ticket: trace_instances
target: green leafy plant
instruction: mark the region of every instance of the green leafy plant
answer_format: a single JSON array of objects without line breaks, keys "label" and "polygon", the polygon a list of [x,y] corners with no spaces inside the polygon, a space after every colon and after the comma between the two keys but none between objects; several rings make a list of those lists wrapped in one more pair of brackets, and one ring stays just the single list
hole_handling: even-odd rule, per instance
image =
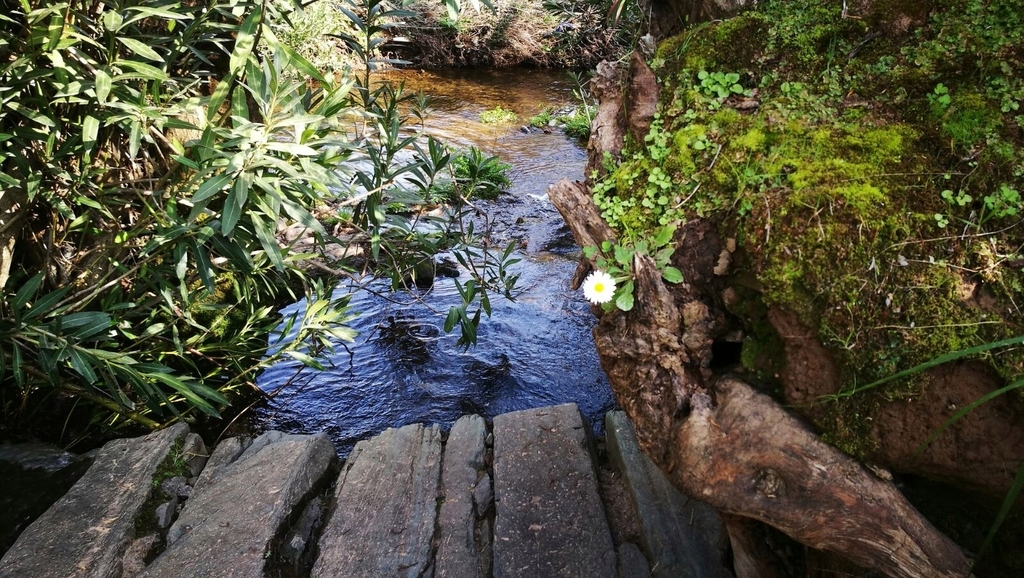
[{"label": "green leafy plant", "polygon": [[[451,206],[428,232],[421,216],[388,214],[387,206],[420,204],[450,159],[443,144],[404,133],[401,104],[421,102],[392,87],[372,89],[367,74],[337,83],[276,37],[274,23],[281,13],[276,3],[223,0],[200,4],[107,2],[98,13],[90,4],[69,0],[17,5],[0,17],[0,94],[0,181],[3,187],[0,241],[14,252],[0,255],[0,391],[5,422],[14,427],[31,420],[43,403],[67,396],[86,400],[99,409],[95,422],[116,428],[130,422],[151,427],[200,412],[216,416],[241,388],[253,387],[256,371],[286,356],[318,368],[317,356],[350,339],[348,297],[334,294],[331,285],[311,276],[306,264],[328,242],[365,246],[375,273],[401,278],[412,261],[438,250],[453,250],[464,259],[478,288],[462,306],[471,309],[493,286],[510,292],[516,278],[507,271],[509,255],[478,247],[466,225],[466,206]],[[350,46],[369,69],[378,63],[379,35],[391,25],[370,19]],[[338,203],[347,214],[344,239],[330,236],[313,213]],[[268,338],[282,321],[276,307],[305,297],[307,308],[285,319],[284,337],[269,345]],[[277,235],[282,225],[307,229],[312,243],[300,249]],[[358,9],[382,18],[379,2]],[[474,324],[461,325],[466,341],[475,336]],[[355,275],[351,262],[337,264],[344,273]],[[410,149],[412,161],[399,161],[399,151]]]},{"label": "green leafy plant", "polygon": [[584,256],[594,262],[597,269],[609,275],[617,282],[613,298],[601,306],[606,310],[616,308],[622,311],[631,311],[635,302],[633,294],[634,288],[632,269],[634,257],[639,254],[650,257],[666,282],[679,284],[683,279],[682,273],[670,263],[674,249],[670,244],[676,229],[671,225],[659,229],[649,241],[643,240],[627,244],[623,244],[611,241],[603,241],[600,247],[588,246],[583,248]]},{"label": "green leafy plant", "polygon": [[546,128],[552,120],[555,120],[554,109],[551,107],[545,107],[541,112],[529,118],[529,125],[538,128]]},{"label": "green leafy plant", "polygon": [[452,202],[460,200],[467,201],[477,198],[492,200],[512,186],[509,176],[511,165],[501,161],[498,157],[485,155],[474,146],[453,156],[450,166],[452,173],[448,180],[435,184],[431,190],[431,198]]},{"label": "green leafy plant", "polygon": [[932,93],[927,94],[927,100],[931,103],[933,108],[940,114],[948,108],[951,102],[951,97],[948,89],[943,83],[938,83]]},{"label": "green leafy plant", "polygon": [[[383,0],[366,0],[363,11],[345,11],[356,29],[366,36],[338,35],[364,59],[364,73],[356,77],[355,90],[360,95],[366,122],[352,143],[363,161],[352,173],[359,192],[344,204],[354,206],[350,225],[358,231],[357,239],[368,244],[372,264],[380,273],[391,277],[393,288],[405,287],[409,279],[415,280],[424,261],[441,252],[450,252],[469,272],[471,280],[459,285],[463,303],[453,307],[461,333],[459,344],[468,346],[476,343],[476,328],[483,312],[490,316],[489,291],[496,291],[511,299],[517,276],[509,273],[511,250],[496,253],[486,241],[487,231],[478,232],[470,222],[472,196],[488,195],[507,186],[507,179],[503,180],[507,166],[475,149],[453,157],[447,147],[434,138],[412,130],[410,124],[414,118],[422,119],[429,101],[425,96],[406,93],[402,85],[383,84],[374,88],[370,83],[369,71],[383,64],[392,64],[397,61],[379,57],[376,52],[381,43],[379,34],[394,27],[393,20],[407,15],[405,11],[388,10]],[[442,200],[446,209],[441,217],[423,215],[419,208]],[[436,194],[451,185],[450,195]],[[476,314],[466,314],[474,306]],[[413,152],[411,159],[403,152]]]},{"label": "green leafy plant", "polygon": [[697,75],[701,91],[707,96],[723,100],[733,95],[749,95],[750,93],[739,84],[740,77],[739,73],[709,72],[702,70]]},{"label": "green leafy plant", "polygon": [[[11,270],[0,299],[0,385],[5,393],[4,413],[13,423],[29,415],[30,401],[57,392],[82,398],[112,412],[109,426],[129,420],[154,428],[161,419],[197,411],[216,416],[231,391],[250,382],[261,364],[335,338],[352,338],[344,326],[346,306],[297,267],[297,259],[275,239],[279,221],[302,223],[320,237],[324,231],[309,211],[331,187],[345,188],[334,169],[347,155],[337,119],[348,113],[346,90],[315,73],[317,89],[284,80],[279,72],[288,65],[315,74],[310,63],[279,44],[267,24],[272,7],[228,1],[200,7],[112,2],[100,16],[77,1],[44,3],[40,8],[3,16],[0,49],[8,64],[3,71],[4,102],[0,110],[0,131],[8,134],[0,149],[4,197],[16,200],[14,220],[7,223],[16,258],[1,264]],[[276,323],[272,304],[306,294],[312,303],[326,301],[334,306],[302,320],[301,337],[265,359],[266,336]],[[274,58],[260,63],[253,50],[261,37],[268,43]],[[222,79],[215,87],[205,82],[214,71]]]},{"label": "green leafy plant", "polygon": [[1015,216],[1024,210],[1024,203],[1019,192],[1015,189],[1006,184],[1002,184],[999,189],[983,198],[984,211],[979,219],[981,223],[991,218],[998,219],[1008,217]]}]

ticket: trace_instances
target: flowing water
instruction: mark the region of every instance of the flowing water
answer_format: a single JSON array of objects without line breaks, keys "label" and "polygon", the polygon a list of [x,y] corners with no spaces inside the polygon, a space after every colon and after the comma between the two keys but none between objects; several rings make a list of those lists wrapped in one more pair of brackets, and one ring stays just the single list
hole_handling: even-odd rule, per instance
[{"label": "flowing water", "polygon": [[521,275],[515,302],[492,296],[493,317],[481,320],[478,345],[465,351],[456,346],[457,336],[442,332],[447,308],[459,301],[453,280],[439,277],[430,291],[390,293],[383,282],[354,295],[350,306],[362,314],[352,325],[360,333],[355,343],[337,351],[326,371],[302,370],[297,362],[285,361],[266,370],[257,381],[262,390],[275,393],[271,402],[257,411],[258,427],[297,433],[326,432],[344,456],[356,442],[389,428],[417,422],[438,423],[446,428],[463,414],[476,413],[489,418],[504,412],[575,401],[594,427],[600,429],[604,413],[615,405],[606,378],[598,363],[590,332],[595,320],[581,294],[568,289],[578,252],[567,229],[545,194],[548,185],[564,177],[581,179],[587,155],[578,143],[556,131],[524,133],[516,126],[500,128],[480,124],[479,113],[498,106],[515,111],[523,122],[547,106],[558,108],[572,102],[574,86],[565,73],[535,70],[408,72],[400,74],[407,87],[434,96],[433,112],[427,123],[428,131],[457,148],[472,145],[513,165],[511,194],[481,205],[493,221],[495,241],[518,243],[521,262],[512,269]]}]

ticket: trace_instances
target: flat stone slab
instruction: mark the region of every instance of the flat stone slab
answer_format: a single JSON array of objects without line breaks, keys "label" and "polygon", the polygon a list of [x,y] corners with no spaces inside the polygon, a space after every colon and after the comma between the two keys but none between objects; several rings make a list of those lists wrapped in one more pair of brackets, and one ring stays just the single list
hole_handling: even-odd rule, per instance
[{"label": "flat stone slab", "polygon": [[152,482],[159,466],[171,451],[177,441],[189,432],[185,424],[178,425],[138,438],[114,440],[103,446],[89,470],[68,492],[25,530],[0,562],[0,578],[51,578],[56,577],[121,578],[124,554],[135,535],[135,519],[153,489]]},{"label": "flat stone slab", "polygon": [[247,578],[262,578],[271,542],[296,510],[324,477],[335,457],[334,447],[324,433],[308,436],[266,432],[238,455],[238,442],[224,441],[226,450],[219,453],[215,450],[215,471],[203,477],[169,533],[169,543],[165,552],[150,564],[141,576],[148,578],[176,578],[184,576]]},{"label": "flat stone slab", "polygon": [[373,439],[360,442],[356,445],[339,479],[335,507],[319,541],[320,554],[311,573],[312,578],[333,578],[339,576],[350,578],[406,577],[415,578],[426,575],[431,563],[431,547],[435,532],[441,465],[441,435],[437,427],[415,424],[396,429],[389,429]]},{"label": "flat stone slab", "polygon": [[565,405],[507,413],[494,418],[494,483],[496,507],[496,519],[494,531],[494,578],[545,577],[564,577],[613,578],[617,575],[615,551],[600,497],[585,427],[576,404]]},{"label": "flat stone slab", "polygon": [[490,530],[481,528],[482,520],[491,506],[488,494],[492,499],[490,477],[486,472],[487,466],[485,462],[487,429],[483,417],[473,415],[460,418],[452,428],[445,446],[442,473],[442,491],[443,499],[439,513],[440,541],[436,555],[435,574],[436,578],[477,578],[490,576]]},{"label": "flat stone slab", "polygon": [[606,414],[605,422],[607,447],[611,461],[621,472],[638,515],[641,543],[652,568],[651,575],[660,578],[731,578],[732,574],[723,565],[724,528],[716,511],[704,503],[688,498],[673,487],[649,458],[640,449],[631,423],[623,411],[613,411]]}]

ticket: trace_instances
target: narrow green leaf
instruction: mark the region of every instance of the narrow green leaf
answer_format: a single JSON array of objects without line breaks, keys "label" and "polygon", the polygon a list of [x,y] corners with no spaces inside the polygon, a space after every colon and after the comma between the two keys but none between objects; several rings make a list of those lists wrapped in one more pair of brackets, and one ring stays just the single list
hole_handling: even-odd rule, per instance
[{"label": "narrow green leaf", "polygon": [[14,101],[4,103],[10,108],[25,117],[43,126],[50,127],[56,127],[55,121],[49,117],[35,110],[29,106],[25,106],[18,102]]},{"label": "narrow green leaf", "polygon": [[322,234],[326,234],[323,226],[311,213],[302,206],[288,199],[282,199],[282,207],[287,215],[315,233]]},{"label": "narrow green leaf", "polygon": [[135,159],[137,156],[141,145],[142,135],[142,125],[140,121],[136,119],[131,122],[131,128],[129,138],[129,154],[131,159]]},{"label": "narrow green leaf", "polygon": [[59,317],[59,323],[68,336],[73,337],[79,340],[86,340],[112,327],[114,323],[109,314],[104,312],[79,312]]},{"label": "narrow green leaf", "polygon": [[232,124],[236,129],[249,122],[249,113],[248,104],[245,95],[245,89],[241,86],[236,86],[232,92],[231,103],[231,116]]},{"label": "narrow green leaf", "polygon": [[190,17],[188,14],[175,12],[169,9],[149,6],[130,6],[127,10],[139,13],[130,19],[124,24],[127,24],[143,18],[152,17],[160,19],[175,20],[184,20]]},{"label": "narrow green leaf", "polygon": [[1024,464],[1021,464],[1017,471],[1016,475],[1010,489],[1007,493],[995,520],[988,533],[978,553],[978,558],[983,556],[992,543],[996,534],[1015,504],[1018,496],[1024,487]]},{"label": "narrow green leaf", "polygon": [[24,371],[22,371],[23,357],[20,346],[16,342],[12,344],[12,373],[20,389],[24,389],[25,381]]},{"label": "narrow green leaf", "polygon": [[276,235],[276,221],[270,222],[257,218],[253,218],[253,224],[257,237],[271,262],[280,270],[284,270],[284,263],[280,247],[277,242]]},{"label": "narrow green leaf", "polygon": [[223,235],[229,236],[237,224],[248,197],[249,189],[249,179],[245,173],[236,178],[225,202],[222,214],[221,223],[221,231]]},{"label": "narrow green leaf", "polygon": [[319,154],[316,150],[308,146],[294,143],[275,141],[267,142],[266,149],[273,150],[289,153],[298,156],[315,156]]},{"label": "narrow green leaf", "polygon": [[861,387],[856,388],[851,394],[867,390],[900,378],[913,375],[944,363],[979,353],[1002,347],[1024,343],[1024,334],[1013,338],[985,344],[953,352],[940,356],[908,369],[886,377]]},{"label": "narrow green leaf", "polygon": [[279,44],[278,47],[286,56],[293,67],[307,76],[323,84],[330,84],[327,80],[315,66],[291,48],[283,44]]},{"label": "narrow green leaf", "polygon": [[233,74],[237,73],[245,64],[248,60],[252,52],[256,40],[255,33],[257,27],[262,19],[262,8],[255,8],[243,22],[238,30],[234,49],[230,57],[229,66],[229,71]]},{"label": "narrow green leaf", "polygon": [[956,422],[978,407],[991,400],[1006,393],[1024,386],[1024,379],[1019,379],[1004,387],[990,392],[960,409],[939,428],[929,436],[929,438],[917,449],[915,453],[919,453],[922,451],[943,432]]},{"label": "narrow green leaf", "polygon": [[192,244],[192,253],[197,265],[198,272],[206,290],[211,293],[215,291],[214,273],[213,268],[205,247],[201,244]]},{"label": "narrow green leaf", "polygon": [[[226,78],[219,82],[210,98],[207,108],[207,120],[212,121],[219,112],[220,108],[227,96],[232,86],[232,82],[230,78]],[[204,137],[205,140],[205,132]]]},{"label": "narrow green leaf", "polygon": [[96,143],[100,123],[96,118],[91,115],[87,115],[83,121],[82,128],[82,138],[86,153],[91,153]]},{"label": "narrow green leaf", "polygon": [[655,247],[662,247],[668,244],[672,239],[676,229],[674,226],[665,226],[660,229],[655,239]]},{"label": "narrow green leaf", "polygon": [[93,366],[98,360],[92,359],[76,347],[72,347],[69,352],[69,361],[72,369],[77,373],[91,385],[97,382],[98,378]]},{"label": "narrow green leaf", "polygon": [[296,351],[290,350],[284,352],[284,353],[308,367],[321,371],[325,370],[324,365],[314,358],[307,354]]},{"label": "narrow green leaf", "polygon": [[124,74],[116,76],[118,79],[125,78],[139,78],[161,83],[170,80],[167,73],[151,65],[139,61],[125,60],[120,60],[117,64],[131,70],[136,74]]},{"label": "narrow green leaf", "polygon": [[231,180],[231,176],[224,172],[209,179],[202,184],[191,198],[191,202],[195,203],[199,203],[209,198],[222,191]]},{"label": "narrow green leaf", "polygon": [[446,333],[452,331],[458,322],[460,317],[459,308],[454,306],[450,307],[450,308],[444,324],[444,329]]},{"label": "narrow green leaf", "polygon": [[31,309],[24,317],[25,321],[40,317],[45,314],[50,312],[67,294],[72,289],[71,285],[66,287],[50,292],[35,301],[32,305]]},{"label": "narrow green leaf", "polygon": [[142,334],[142,338],[145,338],[157,335],[162,332],[166,329],[166,324],[162,323],[154,323],[154,324],[147,326],[144,330]]},{"label": "narrow green leaf", "polygon": [[163,57],[151,47],[140,41],[134,38],[117,36],[117,40],[123,44],[134,53],[143,58],[155,61],[161,62],[163,61]]},{"label": "narrow green leaf", "polygon": [[191,386],[191,382],[187,383],[175,376],[164,373],[151,373],[146,375],[155,381],[171,387],[186,399],[189,403],[203,412],[214,417],[219,417],[218,412],[204,399],[195,392]]},{"label": "narrow green leaf", "polygon": [[188,253],[181,244],[176,247],[176,252],[179,253],[176,264],[175,271],[175,276],[184,283],[188,270]]},{"label": "narrow green leaf", "polygon": [[112,88],[112,80],[110,75],[103,69],[97,67],[95,74],[95,89],[97,101],[104,104],[107,100]]},{"label": "narrow green leaf", "polygon": [[23,284],[16,293],[11,305],[13,310],[18,311],[24,309],[29,300],[34,297],[43,279],[43,272],[39,272]]}]

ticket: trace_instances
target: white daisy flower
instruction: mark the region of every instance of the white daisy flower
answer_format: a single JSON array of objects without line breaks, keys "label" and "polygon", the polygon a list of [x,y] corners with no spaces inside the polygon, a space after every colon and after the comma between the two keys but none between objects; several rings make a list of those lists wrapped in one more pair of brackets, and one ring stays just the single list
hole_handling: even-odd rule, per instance
[{"label": "white daisy flower", "polygon": [[615,280],[608,273],[599,270],[595,270],[584,280],[583,285],[584,296],[593,304],[602,304],[611,301],[615,292],[616,287]]}]

